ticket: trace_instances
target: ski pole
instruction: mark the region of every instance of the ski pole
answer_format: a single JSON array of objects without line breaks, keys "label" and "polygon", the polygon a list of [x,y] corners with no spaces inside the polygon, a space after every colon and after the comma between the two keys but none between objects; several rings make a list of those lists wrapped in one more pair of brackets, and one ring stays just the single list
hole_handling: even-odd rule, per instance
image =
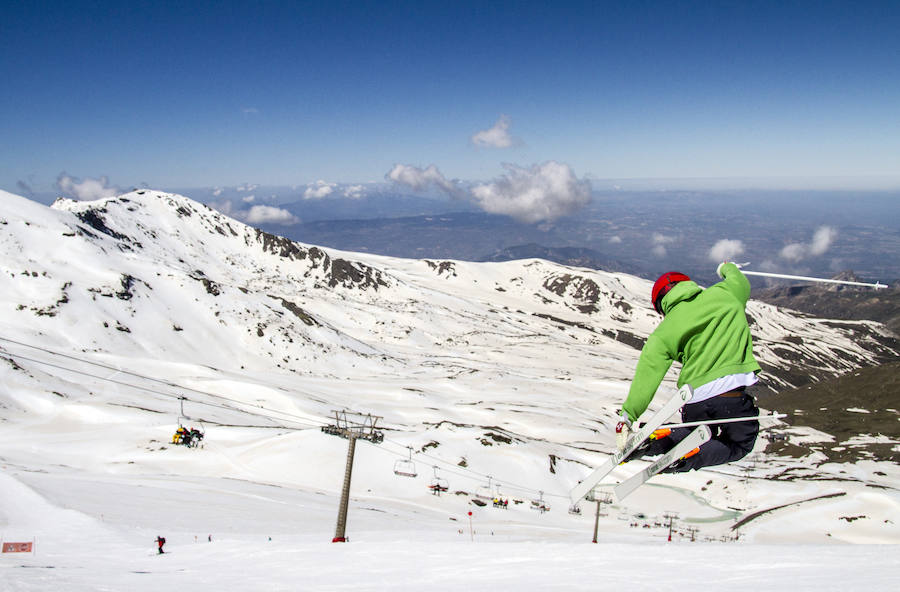
[{"label": "ski pole", "polygon": [[752,416],[738,417],[723,419],[704,420],[671,424],[666,424],[660,425],[659,429],[666,429],[686,427],[691,427],[703,425],[713,425],[729,423],[752,421],[765,421],[769,420],[778,421],[788,415],[775,412],[771,414],[756,416]]},{"label": "ski pole", "polygon": [[877,289],[888,288],[889,286],[880,282],[872,283],[848,281],[804,276],[750,271],[741,269],[742,273],[749,276],[755,276],[798,280],[849,285],[871,287]]}]

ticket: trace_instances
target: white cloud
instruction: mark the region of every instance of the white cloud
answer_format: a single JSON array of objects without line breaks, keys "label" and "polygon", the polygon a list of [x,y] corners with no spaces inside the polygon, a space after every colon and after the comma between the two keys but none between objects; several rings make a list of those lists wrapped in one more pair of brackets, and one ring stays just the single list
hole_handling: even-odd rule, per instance
[{"label": "white cloud", "polygon": [[818,256],[822,255],[829,249],[838,232],[833,227],[827,226],[822,226],[817,229],[810,243],[792,243],[785,246],[780,252],[780,257],[792,262],[798,262],[811,256]]},{"label": "white cloud", "polygon": [[710,250],[708,256],[710,260],[721,262],[722,261],[732,261],[738,255],[744,252],[744,245],[741,240],[721,239]]},{"label": "white cloud", "polygon": [[497,122],[490,129],[478,131],[471,137],[471,141],[474,145],[479,146],[497,148],[507,148],[513,145],[513,139],[509,133],[510,121],[509,117],[505,115],[501,115]]},{"label": "white cloud", "polygon": [[208,206],[221,213],[225,215],[230,217],[239,218],[231,200],[225,200],[207,203]]},{"label": "white cloud", "polygon": [[365,190],[364,186],[360,185],[352,185],[344,188],[343,193],[344,196],[353,199],[359,199],[365,195]]},{"label": "white cloud", "polygon": [[328,183],[322,180],[316,182],[308,185],[303,195],[304,199],[320,199],[326,197],[335,191],[336,184],[332,183]]},{"label": "white cloud", "polygon": [[251,203],[255,201],[256,200],[256,196],[254,195],[250,195],[243,198],[242,197],[242,201],[245,203]]},{"label": "white cloud", "polygon": [[616,235],[609,237],[608,242],[611,244],[621,244],[623,241],[621,237],[617,235]]},{"label": "white cloud", "polygon": [[785,246],[780,252],[780,257],[794,262],[799,261],[805,258],[808,250],[806,245],[802,243],[793,243]]},{"label": "white cloud", "polygon": [[810,255],[816,256],[824,254],[829,248],[834,239],[836,238],[837,232],[833,227],[827,226],[822,226],[816,230],[809,248]]},{"label": "white cloud", "polygon": [[541,164],[526,168],[510,164],[503,165],[508,173],[493,181],[473,187],[469,193],[465,191],[457,180],[448,180],[433,163],[424,169],[410,165],[396,164],[385,177],[396,183],[406,185],[419,192],[434,185],[452,197],[471,199],[486,212],[507,215],[526,223],[549,221],[570,214],[588,204],[591,198],[591,186],[588,180],[578,180],[570,166],[552,161]]},{"label": "white cloud", "polygon": [[476,202],[487,212],[508,215],[523,222],[532,223],[544,220],[552,220],[569,214],[587,205],[591,199],[591,187],[589,181],[577,179],[573,170],[567,165],[553,161],[549,161],[542,164],[524,168],[509,164],[504,165],[508,173],[490,183],[475,186],[471,191]]},{"label": "white cloud", "polygon": [[287,225],[299,222],[297,218],[287,210],[270,206],[262,205],[257,205],[252,207],[242,216],[248,224],[260,224],[265,223]]},{"label": "white cloud", "polygon": [[88,178],[81,180],[70,176],[65,173],[61,173],[57,179],[57,188],[64,194],[78,200],[96,200],[117,195],[122,191],[116,186],[109,185],[108,178],[103,176],[98,179]]},{"label": "white cloud", "polygon": [[653,245],[651,249],[652,254],[660,258],[667,256],[667,245],[676,242],[674,238],[662,234],[658,232],[654,232],[651,239]]},{"label": "white cloud", "polygon": [[463,193],[456,181],[447,180],[434,164],[430,165],[424,169],[410,165],[396,164],[386,176],[387,179],[399,184],[406,185],[417,191],[425,190],[433,184],[448,194],[454,197],[461,197]]},{"label": "white cloud", "polygon": [[[266,224],[291,225],[299,223],[300,219],[284,209],[266,205],[255,205],[247,209],[241,209],[239,205],[235,206],[235,201],[228,199],[207,203],[212,208],[225,215],[251,225]],[[248,199],[244,198],[239,201],[246,203]]]}]

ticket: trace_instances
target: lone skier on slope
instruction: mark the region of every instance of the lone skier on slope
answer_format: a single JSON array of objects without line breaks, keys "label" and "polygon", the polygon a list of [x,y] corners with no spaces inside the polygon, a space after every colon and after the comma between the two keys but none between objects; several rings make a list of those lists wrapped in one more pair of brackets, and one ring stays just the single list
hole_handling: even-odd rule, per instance
[{"label": "lone skier on slope", "polygon": [[[751,336],[744,309],[750,295],[750,283],[735,263],[725,262],[718,266],[717,273],[724,280],[704,290],[682,273],[669,271],[656,281],[650,294],[655,310],[665,318],[649,337],[642,350],[630,391],[622,407],[621,420],[616,427],[617,447],[622,450],[636,420],[647,408],[673,361],[678,360],[682,365],[677,386],[688,384],[693,388],[693,397],[682,409],[683,422],[757,416],[759,412],[746,388],[756,383],[760,367],[753,356]],[[684,472],[702,467],[732,462],[746,456],[753,448],[759,429],[758,420],[711,425],[713,438],[670,466],[665,472]],[[647,443],[631,456],[652,456],[665,453],[691,432],[690,428],[658,429]]]}]

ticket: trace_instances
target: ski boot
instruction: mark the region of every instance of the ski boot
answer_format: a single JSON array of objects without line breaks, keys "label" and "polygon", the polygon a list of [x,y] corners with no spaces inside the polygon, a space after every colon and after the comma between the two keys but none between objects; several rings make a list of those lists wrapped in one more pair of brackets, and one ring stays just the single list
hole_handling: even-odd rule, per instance
[{"label": "ski boot", "polygon": [[692,469],[688,465],[688,459],[692,457],[700,452],[700,448],[697,447],[687,453],[678,460],[659,472],[662,473],[675,473],[686,472]]},{"label": "ski boot", "polygon": [[665,428],[660,428],[651,433],[647,440],[639,446],[627,457],[622,462],[626,462],[647,456],[657,456],[666,452],[674,446],[669,437],[671,436],[671,429]]}]

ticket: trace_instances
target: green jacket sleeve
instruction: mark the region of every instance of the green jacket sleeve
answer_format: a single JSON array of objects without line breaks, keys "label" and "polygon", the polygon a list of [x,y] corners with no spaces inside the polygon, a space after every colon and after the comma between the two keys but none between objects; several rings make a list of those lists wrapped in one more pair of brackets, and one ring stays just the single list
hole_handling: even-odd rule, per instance
[{"label": "green jacket sleeve", "polygon": [[635,376],[630,388],[629,393],[623,405],[623,410],[627,412],[631,420],[635,421],[648,407],[674,359],[674,355],[668,349],[658,330],[650,335],[642,350],[637,366]]}]

